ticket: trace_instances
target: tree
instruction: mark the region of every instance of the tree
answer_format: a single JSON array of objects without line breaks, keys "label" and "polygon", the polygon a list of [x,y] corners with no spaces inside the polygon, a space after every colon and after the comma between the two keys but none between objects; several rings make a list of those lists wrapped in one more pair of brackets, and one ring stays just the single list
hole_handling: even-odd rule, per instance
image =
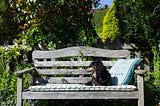
[{"label": "tree", "polygon": [[101,38],[104,43],[107,39],[110,39],[112,41],[118,36],[120,35],[119,22],[119,21],[116,15],[117,15],[116,12],[117,14],[115,3],[113,2],[111,6],[108,11],[107,11],[105,16],[103,20],[103,26],[102,33],[100,35]]},{"label": "tree", "polygon": [[[151,0],[117,0],[116,4],[118,9],[120,22],[121,37],[126,40],[130,42],[134,42],[138,46],[139,43],[141,45],[138,47],[145,47],[146,50],[148,48],[150,51],[151,49],[149,48],[153,45],[152,44],[158,43],[157,39],[159,39],[159,28],[160,28],[158,23],[159,19],[159,10],[158,8],[160,7],[159,4],[160,4],[159,1]],[[148,45],[150,46],[145,46]]]},{"label": "tree", "polygon": [[12,43],[12,41],[15,37],[16,39],[17,31],[17,25],[14,19],[15,14],[14,11],[12,11],[10,7],[8,2],[5,1],[7,0],[0,0],[0,45],[7,43]]},{"label": "tree", "polygon": [[95,11],[94,15],[93,13],[95,27],[96,31],[98,35],[101,33],[102,33],[103,22],[104,16],[105,16],[107,11],[108,11],[108,8],[104,8],[106,9],[100,9],[100,10],[96,12],[96,9]]},{"label": "tree", "polygon": [[[118,0],[115,2],[118,10],[120,23],[120,27],[121,33],[120,37],[124,39],[127,43],[133,43],[138,47],[141,52],[142,57],[143,57],[145,62],[150,68],[151,69],[147,71],[151,71],[151,75],[149,84],[146,84],[146,91],[148,87],[151,91],[147,92],[146,94],[148,95],[147,99],[150,98],[158,101],[160,97],[158,90],[155,90],[160,88],[159,81],[160,83],[160,73],[159,69],[160,65],[159,66],[160,60],[159,56],[160,50],[160,23],[159,25],[160,19],[160,1],[152,0]],[[154,104],[155,102],[148,100],[146,100],[146,106],[149,105]],[[153,93],[153,92],[157,92],[154,96]]]},{"label": "tree", "polygon": [[98,37],[95,32],[94,26],[92,24],[92,14],[89,14],[93,4],[97,5],[99,0],[47,0],[34,0],[36,1],[21,2],[20,6],[17,7],[19,12],[18,15],[17,19],[20,23],[20,32],[19,36],[22,38],[27,39],[28,43],[28,44],[32,44],[32,46],[36,45],[39,43],[43,44],[47,44],[51,41],[55,46],[56,47],[71,46],[76,45],[88,45],[97,44],[97,41],[96,43]]}]

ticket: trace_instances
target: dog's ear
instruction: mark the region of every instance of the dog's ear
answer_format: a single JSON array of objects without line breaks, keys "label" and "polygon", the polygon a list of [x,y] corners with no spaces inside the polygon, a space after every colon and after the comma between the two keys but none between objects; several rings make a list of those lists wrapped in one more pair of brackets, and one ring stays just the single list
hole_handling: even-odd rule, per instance
[{"label": "dog's ear", "polygon": [[96,61],[96,76],[98,77],[102,77],[105,73],[104,72],[105,68],[102,62],[100,61]]}]

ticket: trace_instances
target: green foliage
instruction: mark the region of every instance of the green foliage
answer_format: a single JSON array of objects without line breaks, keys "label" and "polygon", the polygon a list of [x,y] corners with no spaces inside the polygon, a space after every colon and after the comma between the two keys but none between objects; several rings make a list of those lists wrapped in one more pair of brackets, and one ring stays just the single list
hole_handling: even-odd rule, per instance
[{"label": "green foliage", "polygon": [[89,45],[96,44],[96,40],[97,36],[94,32],[94,27],[91,20],[92,18],[92,14],[90,14],[90,11],[92,7],[92,4],[97,4],[98,0],[69,0],[62,0],[57,2],[57,0],[35,0],[33,3],[32,1],[26,2],[21,2],[17,8],[18,8],[18,13],[16,19],[18,20],[19,24],[19,33],[20,31],[19,37],[25,39],[27,39],[27,43],[33,47],[40,43],[41,44],[47,44],[51,42],[51,41],[54,43],[55,47],[71,46],[76,45]]},{"label": "green foliage", "polygon": [[50,101],[46,100],[40,100],[37,104],[38,106],[42,104],[43,104],[43,106],[55,105],[56,106],[90,106],[88,105],[95,106],[136,106],[137,104],[137,100],[48,100]]},{"label": "green foliage", "polygon": [[[13,73],[13,71],[12,73],[9,69],[9,64],[12,60],[12,55],[15,58],[16,57],[20,54],[19,53],[17,49],[18,48],[12,48],[10,52],[6,50],[8,49],[4,48],[1,47],[0,50],[0,82],[1,80],[0,87],[0,102],[1,104],[6,106],[9,105],[15,105],[16,93],[16,78]],[[16,61],[14,61],[15,63],[16,65]],[[14,52],[15,51],[17,52]]]},{"label": "green foliage", "polygon": [[102,33],[103,22],[102,24],[105,14],[107,13],[108,9],[109,8],[101,10],[100,10],[94,13],[93,18],[94,16],[93,20],[94,18],[94,22],[97,34],[99,35],[101,33]]},{"label": "green foliage", "polygon": [[116,3],[119,9],[120,28],[121,32],[121,37],[130,43],[135,43],[137,47],[143,51],[145,50],[149,52],[142,52],[145,57],[149,58],[149,60],[152,64],[154,57],[153,59],[154,55],[156,56],[159,51],[159,47],[158,47],[160,36],[160,27],[159,23],[160,19],[160,3],[159,1],[151,0],[131,0],[131,2],[128,2],[128,0],[117,0],[117,2]]},{"label": "green foliage", "polygon": [[145,87],[144,85],[145,95],[145,106],[157,106],[157,105],[160,101],[160,88],[156,86],[155,87],[154,80],[147,80],[149,81],[145,81]]},{"label": "green foliage", "polygon": [[103,22],[103,26],[102,33],[100,35],[101,38],[104,43],[106,40],[106,39],[110,39],[112,42],[118,35],[119,37],[120,32],[119,25],[119,21],[117,17],[116,16],[116,12],[117,14],[115,3],[113,2],[111,6],[107,12],[104,18]]},{"label": "green foliage", "polygon": [[16,86],[17,88],[16,83],[16,77],[15,77],[13,72],[7,71],[3,71],[5,72],[1,72],[0,78],[1,76],[0,81],[1,79],[0,88],[0,94],[1,92],[0,97],[0,102],[3,106],[14,105],[15,105],[16,97]]},{"label": "green foliage", "polygon": [[160,49],[159,45],[160,41],[160,23],[159,25],[160,19],[160,1],[152,0],[117,0],[116,3],[119,14],[121,35],[119,36],[129,43],[133,43],[138,47],[141,52],[143,57],[147,60],[148,60],[147,63],[151,69],[150,68],[151,73],[150,78],[145,84],[146,99],[145,101],[147,106],[155,105],[157,103],[156,102],[160,101],[160,84],[159,86],[160,78],[159,70],[160,64],[160,59],[159,57]]},{"label": "green foliage", "polygon": [[[24,63],[23,64],[18,61],[20,60],[18,60],[22,50],[25,52],[24,48],[23,47],[16,44],[14,46],[10,48],[4,47],[0,47],[0,82],[1,80],[0,87],[0,104],[3,106],[11,106],[16,105],[16,98],[17,92],[16,94],[17,83],[17,79],[16,81],[17,77],[14,74],[14,70],[18,70],[20,67],[20,66],[22,67]],[[25,83],[25,87],[27,85],[26,81]],[[11,67],[13,68],[15,69],[11,69]],[[26,50],[28,51],[27,48]]]},{"label": "green foliage", "polygon": [[152,71],[148,74],[150,74],[150,80],[146,81],[145,84],[145,90],[146,94],[145,92],[146,100],[145,98],[146,106],[151,106],[149,105],[156,106],[160,101],[160,56],[159,58],[160,54],[160,44],[159,42],[158,47],[154,46],[152,47],[152,51],[154,55],[153,60],[154,71]]},{"label": "green foliage", "polygon": [[160,3],[159,1],[151,0],[131,0],[129,3],[128,0],[117,0],[116,4],[119,12],[120,26],[122,27],[120,27],[122,34],[121,32],[121,37],[126,40],[133,43],[137,44],[137,46],[141,47],[145,47],[146,50],[147,48],[150,50],[151,50],[151,46],[156,44],[157,46],[157,39],[159,39],[160,27],[160,26],[158,23],[160,20]]},{"label": "green foliage", "polygon": [[160,89],[160,44],[159,42],[158,47],[154,47],[153,45],[152,50],[152,51],[154,55],[153,61],[154,69],[155,69],[153,73],[152,71],[152,75],[154,76],[154,82],[157,88],[158,86]]},{"label": "green foliage", "polygon": [[5,0],[0,0],[0,44],[11,43],[14,38],[16,38],[17,32],[17,25],[14,19],[15,14],[12,10],[11,12],[11,8],[9,7],[9,3]]}]

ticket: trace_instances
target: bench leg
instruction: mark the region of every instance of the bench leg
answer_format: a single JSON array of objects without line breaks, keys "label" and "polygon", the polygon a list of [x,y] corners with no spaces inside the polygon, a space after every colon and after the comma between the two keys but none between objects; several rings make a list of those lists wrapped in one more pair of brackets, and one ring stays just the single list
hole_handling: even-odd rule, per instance
[{"label": "bench leg", "polygon": [[23,85],[22,76],[19,76],[17,82],[17,105],[15,106],[22,106],[23,102],[22,101],[22,87]]},{"label": "bench leg", "polygon": [[137,77],[137,81],[139,82],[137,82],[139,94],[138,105],[139,106],[144,106],[144,77],[139,75]]}]

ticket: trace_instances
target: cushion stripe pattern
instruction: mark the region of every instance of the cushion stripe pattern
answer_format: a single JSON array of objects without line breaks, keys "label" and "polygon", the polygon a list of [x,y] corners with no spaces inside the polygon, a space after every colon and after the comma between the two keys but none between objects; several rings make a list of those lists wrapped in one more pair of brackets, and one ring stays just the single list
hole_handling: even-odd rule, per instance
[{"label": "cushion stripe pattern", "polygon": [[80,84],[44,84],[40,85],[30,86],[29,89],[31,91],[44,91],[42,92],[47,91],[135,91],[136,89],[137,88],[133,85],[129,85],[113,86],[88,86]]}]

